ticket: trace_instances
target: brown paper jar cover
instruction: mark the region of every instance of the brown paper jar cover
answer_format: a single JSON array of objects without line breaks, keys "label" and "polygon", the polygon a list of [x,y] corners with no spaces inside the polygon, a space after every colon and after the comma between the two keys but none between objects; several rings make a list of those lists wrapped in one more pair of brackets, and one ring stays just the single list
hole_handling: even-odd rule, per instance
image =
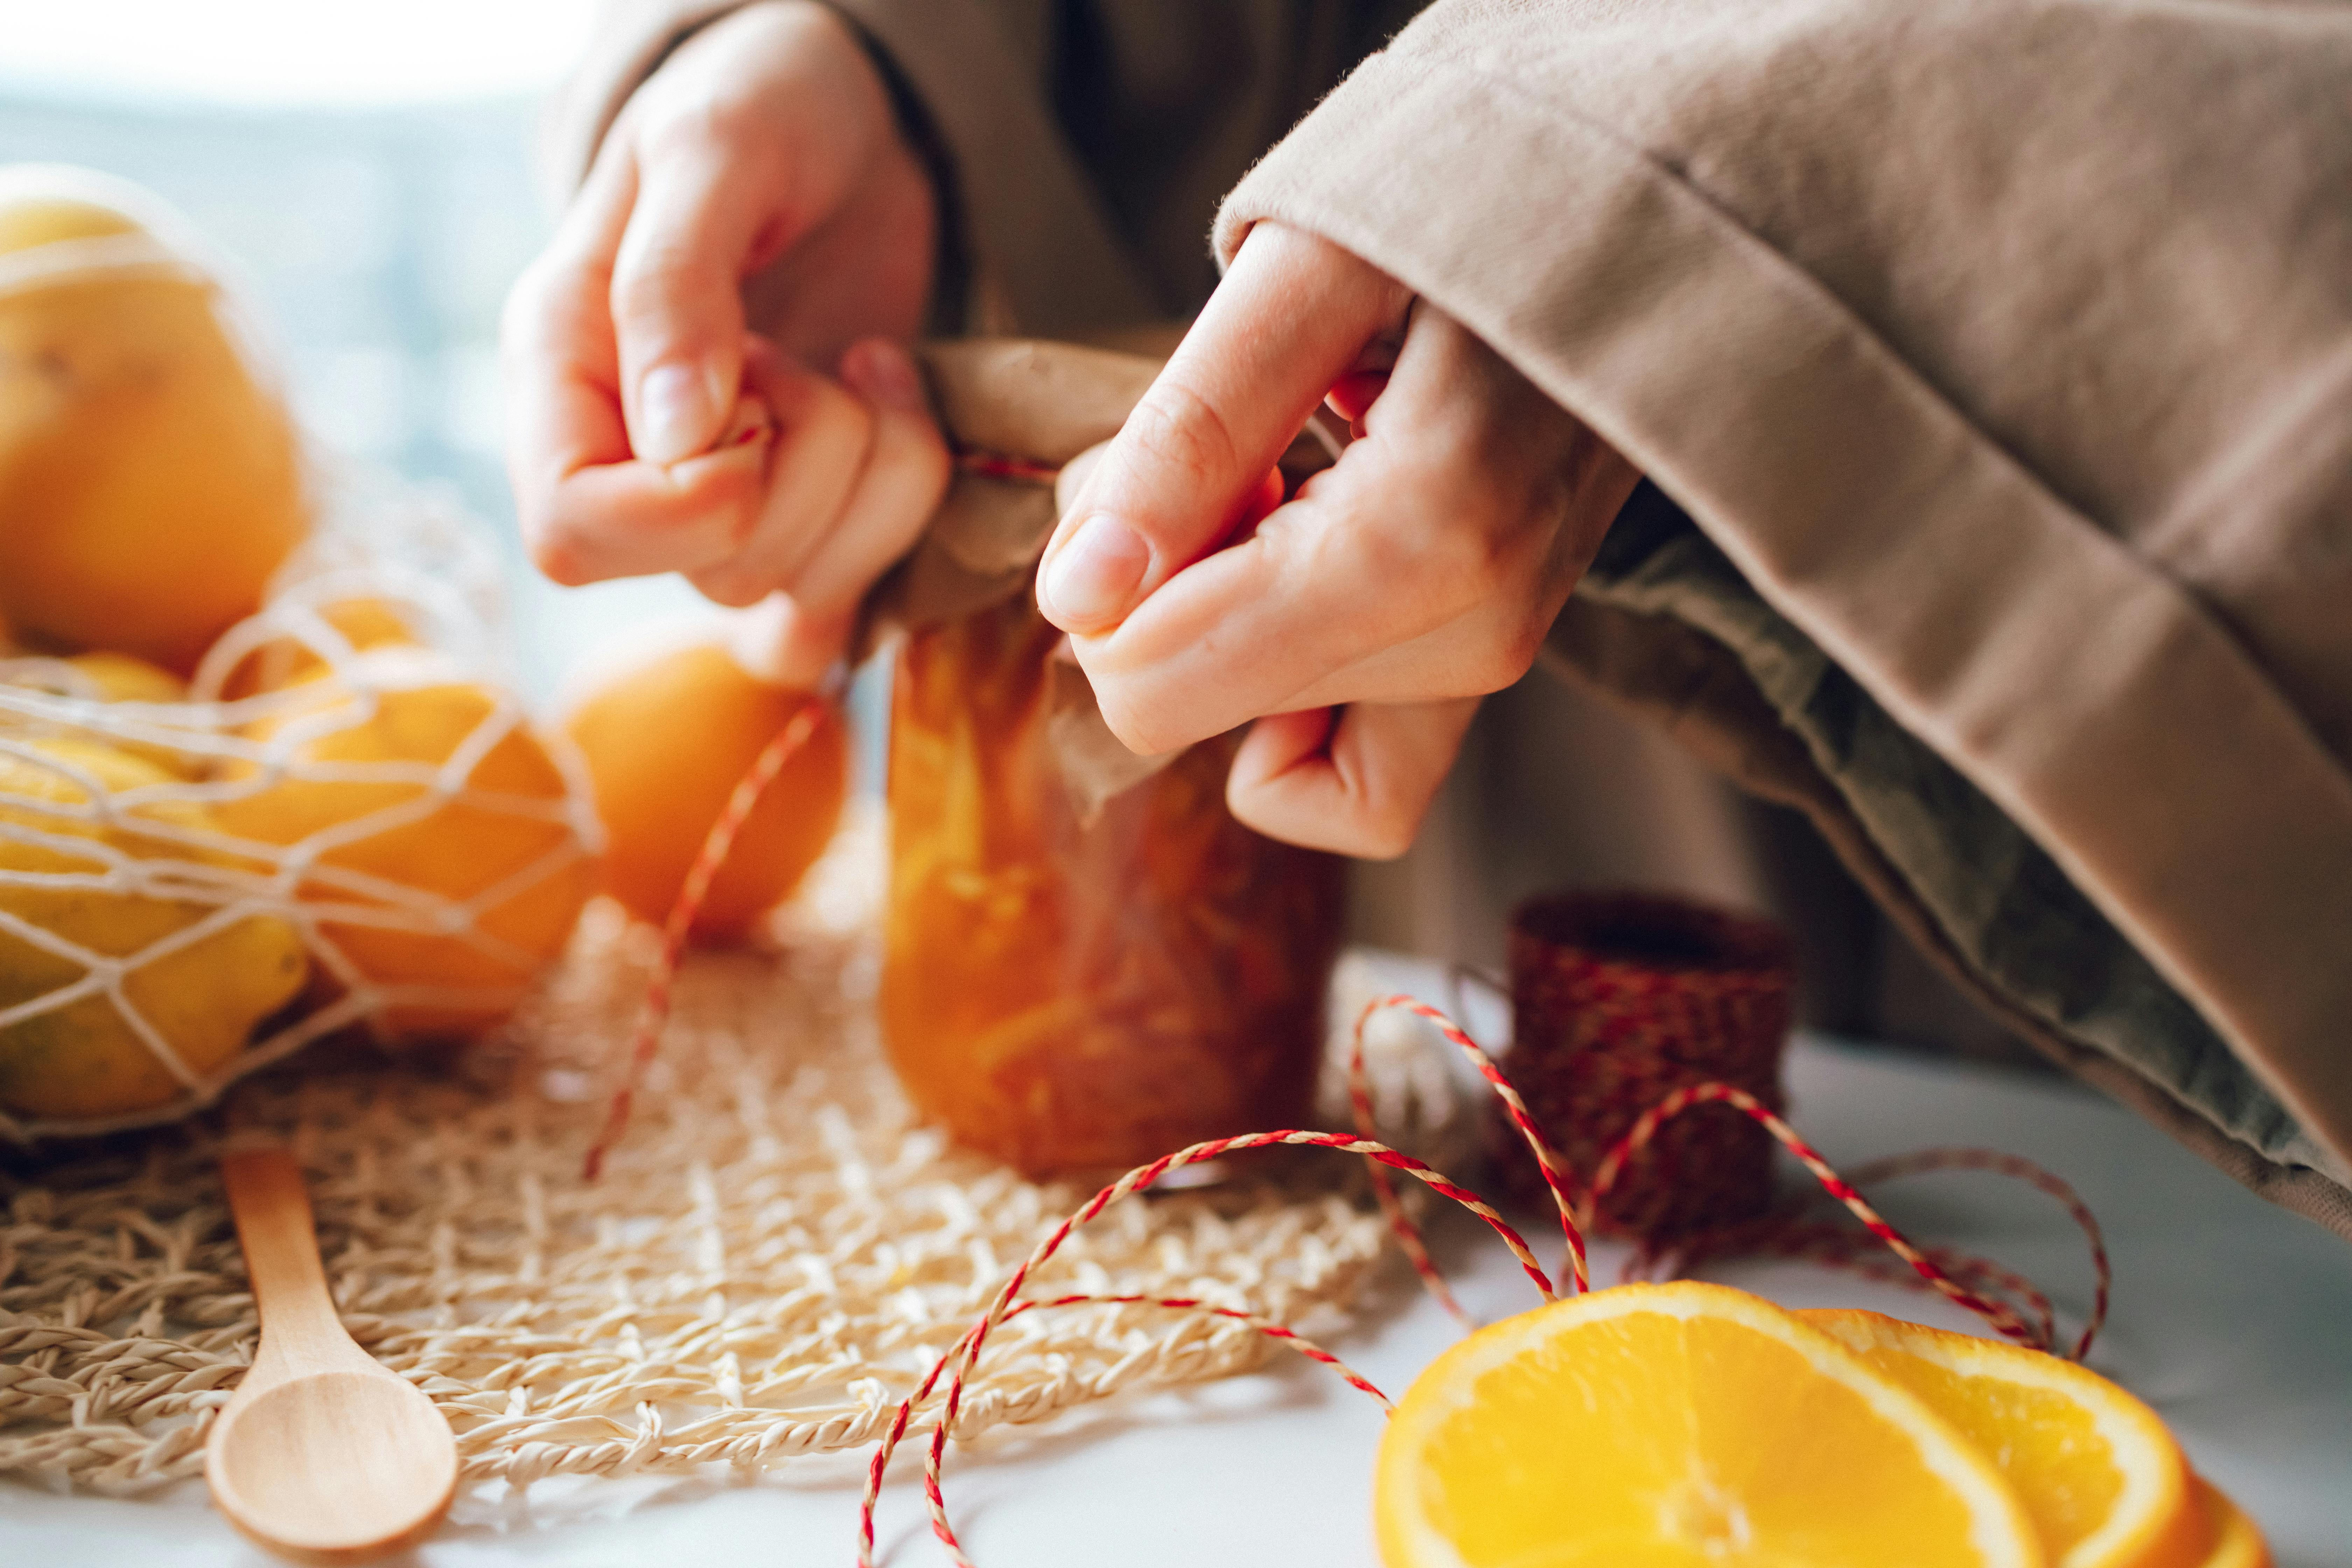
[{"label": "brown paper jar cover", "polygon": [[[1790,1019],[1795,963],[1788,936],[1771,922],[1677,899],[1626,891],[1549,895],[1521,905],[1513,917],[1508,953],[1515,1035],[1504,1068],[1585,1189],[1600,1162],[1643,1112],[1678,1087],[1715,1079],[1746,1089],[1777,1110],[1785,1104],[1779,1074]],[[1730,1107],[1706,1104],[1675,1117],[1628,1165],[1597,1209],[1597,1229],[1656,1242],[1755,1216],[1769,1204],[1772,1140],[1763,1129]],[[1489,1130],[1508,1192],[1526,1202],[1542,1199],[1540,1176],[1517,1137],[1499,1123]]]}]

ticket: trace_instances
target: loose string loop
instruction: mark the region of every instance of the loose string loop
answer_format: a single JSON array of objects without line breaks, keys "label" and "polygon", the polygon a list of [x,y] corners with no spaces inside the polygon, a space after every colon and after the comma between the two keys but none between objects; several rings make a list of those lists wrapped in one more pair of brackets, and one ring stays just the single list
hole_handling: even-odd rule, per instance
[{"label": "loose string loop", "polygon": [[[1372,1140],[1324,1131],[1288,1130],[1206,1141],[1140,1166],[1107,1186],[1056,1227],[1013,1273],[982,1318],[936,1363],[916,1391],[901,1401],[870,1465],[860,1511],[858,1568],[872,1568],[873,1519],[882,1478],[915,1413],[946,1374],[943,1408],[932,1428],[926,1458],[926,1493],[934,1531],[960,1568],[972,1568],[948,1519],[939,1481],[947,1437],[956,1422],[966,1381],[992,1330],[1014,1312],[1020,1289],[1030,1275],[1050,1259],[1070,1235],[1119,1199],[1150,1184],[1170,1171],[1252,1149],[1279,1146],[1319,1147],[1360,1154],[1381,1166],[1404,1172],[1478,1215],[1505,1243],[1545,1301],[1558,1300],[1551,1282],[1524,1239],[1491,1205],[1417,1159]],[[1200,1309],[1228,1316],[1227,1309]]]},{"label": "loose string loop", "polygon": [[[1573,1173],[1549,1141],[1521,1096],[1494,1059],[1459,1026],[1440,1010],[1411,995],[1395,994],[1372,1000],[1360,1011],[1353,1027],[1348,1073],[1349,1101],[1359,1135],[1368,1138],[1375,1131],[1363,1051],[1366,1031],[1372,1017],[1391,1007],[1409,1012],[1433,1024],[1445,1039],[1462,1050],[1502,1100],[1513,1125],[1533,1152],[1560,1218],[1567,1246],[1568,1273],[1578,1294],[1591,1289],[1583,1233],[1591,1220],[1577,1214]],[[1466,1329],[1472,1326],[1429,1257],[1417,1227],[1411,1222],[1384,1172],[1376,1164],[1370,1166],[1371,1180],[1381,1211],[1423,1284],[1444,1310]]]},{"label": "loose string loop", "polygon": [[[1675,1238],[1664,1247],[1643,1249],[1627,1261],[1626,1277],[1649,1276],[1660,1269],[1687,1275],[1714,1258],[1763,1254],[1799,1258],[1875,1279],[1919,1286],[1923,1281],[1907,1271],[1892,1270],[1874,1254],[1874,1237],[1836,1224],[1807,1219],[1805,1211],[1824,1194],[1809,1188],[1757,1219]],[[2097,1217],[2073,1186],[2047,1169],[2021,1156],[1978,1147],[1938,1147],[1874,1160],[1854,1168],[1848,1180],[1856,1188],[1940,1171],[1979,1171],[2020,1180],[2058,1201],[2084,1236],[2095,1279],[2092,1307],[2067,1358],[2084,1361],[2108,1315],[2112,1288],[2111,1262]],[[1980,1294],[1997,1292],[2022,1304],[2035,1327],[2030,1345],[2055,1352],[2058,1341],[2054,1310],[2047,1295],[2023,1276],[1990,1260],[1951,1247],[1926,1247],[1923,1253]]]},{"label": "loose string loop", "polygon": [[670,1013],[675,978],[691,926],[746,820],[769,785],[806,742],[834,699],[830,689],[813,695],[798,707],[739,781],[720,814],[709,830],[665,922],[662,947],[649,980],[623,1081],[611,1099],[604,1123],[583,1161],[583,1180],[596,1181],[608,1152],[625,1135],[636,1092],[654,1058]]},{"label": "loose string loop", "polygon": [[[1397,994],[1370,1003],[1357,1019],[1349,1065],[1350,1102],[1360,1125],[1370,1114],[1362,1063],[1363,1031],[1372,1016],[1394,1006],[1428,1019],[1472,1059],[1511,1111],[1514,1124],[1534,1150],[1560,1207],[1578,1291],[1588,1288],[1580,1214],[1589,1214],[1663,1124],[1700,1104],[1727,1104],[1755,1119],[1865,1226],[1868,1235],[1909,1266],[1910,1275],[1976,1315],[2004,1335],[2038,1349],[2052,1350],[2055,1327],[2046,1298],[2014,1273],[1941,1249],[1920,1248],[1884,1217],[1788,1123],[1747,1091],[1723,1083],[1701,1083],[1672,1093],[1645,1113],[1605,1157],[1580,1205],[1570,1199],[1571,1176],[1559,1171],[1548,1140],[1500,1068],[1450,1017],[1419,999]],[[1390,1221],[1431,1292],[1458,1318],[1464,1317],[1387,1180],[1386,1170],[1403,1170],[1477,1214],[1506,1241],[1547,1302],[1558,1299],[1526,1244],[1492,1207],[1412,1159],[1370,1139],[1293,1130],[1211,1141],[1140,1167],[1103,1190],[1055,1230],[1009,1279],[990,1308],[898,1406],[869,1467],[858,1525],[858,1568],[873,1568],[874,1516],[886,1468],[915,1416],[946,1376],[943,1407],[931,1427],[925,1460],[925,1499],[933,1531],[957,1568],[974,1568],[949,1519],[940,1481],[945,1448],[961,1408],[961,1392],[994,1327],[1036,1304],[1017,1300],[1020,1288],[1076,1227],[1172,1169],[1241,1150],[1283,1144],[1325,1147],[1366,1155]],[[1937,1168],[1972,1167],[2019,1175],[2059,1197],[2085,1226],[2099,1279],[2096,1306],[2074,1354],[2080,1360],[2105,1319],[2108,1263],[2095,1222],[2071,1186],[2031,1163],[1985,1151],[1939,1149],[1866,1166],[1883,1178]],[[1972,1283],[1988,1279],[2023,1289],[2041,1303],[2038,1326]],[[1340,1373],[1388,1407],[1387,1397],[1334,1358],[1292,1335],[1274,1335]],[[1189,1309],[1251,1321],[1249,1314],[1195,1302]],[[1164,1298],[1156,1304],[1181,1310],[1189,1303]],[[1055,1298],[1056,1303],[1102,1298]]]},{"label": "loose string loop", "polygon": [[[1606,1153],[1583,1190],[1502,1068],[1442,1009],[1400,993],[1367,1004],[1354,1023],[1347,1073],[1357,1136],[1296,1129],[1204,1141],[1136,1168],[1101,1190],[1061,1224],[1014,1269],[984,1312],[898,1405],[869,1465],[857,1522],[857,1568],[873,1568],[876,1506],[889,1461],[944,1376],[947,1384],[925,1453],[925,1498],[932,1530],[958,1568],[972,1568],[947,1513],[941,1481],[946,1444],[960,1415],[965,1385],[995,1328],[1033,1310],[1087,1304],[1148,1305],[1235,1321],[1324,1364],[1389,1409],[1387,1395],[1332,1354],[1277,1321],[1197,1299],[1082,1293],[1024,1300],[1019,1290],[1079,1226],[1174,1170],[1253,1149],[1280,1146],[1320,1147],[1364,1156],[1382,1213],[1417,1273],[1442,1308],[1467,1328],[1470,1321],[1446,1285],[1386,1173],[1402,1170],[1475,1214],[1502,1239],[1546,1303],[1559,1298],[1528,1243],[1492,1205],[1418,1160],[1375,1140],[1363,1046],[1370,1019],[1392,1007],[1425,1019],[1466,1057],[1503,1103],[1512,1126],[1534,1154],[1559,1215],[1566,1244],[1565,1280],[1571,1295],[1591,1289],[1584,1234],[1600,1202],[1669,1121],[1704,1104],[1726,1104],[1760,1124],[1910,1272],[1896,1278],[1937,1290],[2007,1337],[2037,1349],[2054,1349],[2054,1313],[2046,1296],[2018,1274],[1947,1248],[1921,1248],[1889,1222],[1786,1121],[1745,1089],[1709,1081],[1677,1089],[1646,1110]],[[657,1048],[669,1012],[672,987],[690,925],[751,808],[819,722],[830,691],[804,702],[752,763],[710,830],[669,914],[625,1074],[583,1172],[592,1181],[625,1128],[635,1091]],[[2096,1218],[2070,1184],[2028,1160],[1979,1149],[1933,1149],[1859,1167],[1857,1180],[1886,1180],[1938,1169],[1978,1169],[2021,1178],[2060,1201],[2087,1237],[2096,1280],[2094,1309],[2071,1354],[2085,1356],[2107,1312],[2112,1271]],[[1787,1212],[1681,1240],[1674,1248],[1685,1266],[1739,1247],[1809,1257],[1870,1274],[1860,1236]],[[1050,482],[1053,469],[994,455],[960,452],[958,466],[998,477]],[[2035,1321],[2030,1322],[1999,1295],[2024,1300]],[[1660,1250],[1637,1253],[1628,1270],[1667,1256]]]}]

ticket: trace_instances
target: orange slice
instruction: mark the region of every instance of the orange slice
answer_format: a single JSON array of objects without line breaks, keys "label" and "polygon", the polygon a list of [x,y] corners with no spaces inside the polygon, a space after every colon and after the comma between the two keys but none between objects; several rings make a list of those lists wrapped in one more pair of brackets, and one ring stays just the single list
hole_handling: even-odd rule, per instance
[{"label": "orange slice", "polygon": [[2191,1485],[2209,1523],[2213,1542],[2210,1554],[2200,1564],[2200,1568],[2272,1568],[2272,1558],[2259,1529],[2222,1493],[2200,1477],[2191,1476]]},{"label": "orange slice", "polygon": [[1858,1310],[1807,1310],[1796,1315],[1839,1340],[1875,1369],[1913,1391],[1994,1459],[2021,1498],[2053,1568],[2200,1568],[2212,1538],[2180,1449],[2161,1420],[2138,1399],[2084,1367],[2045,1352]]},{"label": "orange slice", "polygon": [[1618,1287],[1555,1303],[1479,1331],[1434,1361],[1398,1405],[1381,1447],[1375,1496],[1377,1534],[1387,1568],[2027,1568],[2045,1562],[2031,1521],[1994,1465],[1924,1403],[1828,1336],[1763,1300],[1725,1287],[1688,1281]]}]

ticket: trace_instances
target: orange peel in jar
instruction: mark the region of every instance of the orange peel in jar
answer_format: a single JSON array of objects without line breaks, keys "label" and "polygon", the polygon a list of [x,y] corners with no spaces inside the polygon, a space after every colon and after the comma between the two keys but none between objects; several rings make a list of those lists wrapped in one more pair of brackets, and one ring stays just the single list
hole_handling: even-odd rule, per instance
[{"label": "orange peel in jar", "polygon": [[1233,740],[1198,745],[1080,822],[1049,736],[1053,650],[1061,637],[1023,600],[914,634],[901,650],[890,738],[891,888],[880,1005],[886,1046],[911,1098],[964,1143],[1035,1174],[1134,1164],[1201,1139],[1295,1124],[1305,1114],[1320,1056],[1326,985],[1338,946],[1342,871],[1334,858],[1268,840],[1234,821],[1223,799]]}]

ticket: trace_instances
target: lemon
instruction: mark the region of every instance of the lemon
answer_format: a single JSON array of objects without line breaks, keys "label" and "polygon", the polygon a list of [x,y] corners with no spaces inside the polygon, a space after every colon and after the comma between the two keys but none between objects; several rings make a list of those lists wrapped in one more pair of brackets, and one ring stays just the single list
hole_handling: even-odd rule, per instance
[{"label": "lemon", "polygon": [[[102,702],[170,706],[187,701],[187,683],[156,665],[127,654],[100,650],[59,659],[39,658],[18,661],[0,673],[0,681],[57,695]],[[204,753],[162,740],[127,737],[111,730],[90,727],[78,737],[113,746],[184,779],[201,778],[210,765]],[[82,728],[66,721],[46,722],[0,710],[0,727],[26,727],[37,733],[64,732],[70,735]]]},{"label": "lemon", "polygon": [[63,661],[89,682],[96,695],[104,701],[168,704],[186,701],[186,682],[151,662],[125,654],[102,650],[70,657]]},{"label": "lemon", "polygon": [[[220,915],[219,906],[152,889],[59,885],[20,879],[103,876],[113,856],[135,863],[166,858],[219,866],[226,858],[190,848],[144,829],[203,832],[215,826],[203,805],[171,799],[130,804],[111,825],[80,816],[107,796],[175,782],[163,769],[112,748],[75,739],[43,739],[27,748],[59,766],[0,751],[0,913],[100,956],[128,959]],[[301,990],[309,965],[294,927],[273,916],[251,913],[132,967],[122,980],[120,998],[194,1075],[208,1072],[242,1048],[257,1023],[290,1001]],[[183,1092],[183,1083],[157,1056],[113,996],[100,991],[0,1026],[0,1106],[17,1115],[61,1118],[100,1117],[155,1107]],[[0,923],[0,1015],[83,980],[89,968]],[[89,843],[90,850],[26,840],[26,832]]]}]

